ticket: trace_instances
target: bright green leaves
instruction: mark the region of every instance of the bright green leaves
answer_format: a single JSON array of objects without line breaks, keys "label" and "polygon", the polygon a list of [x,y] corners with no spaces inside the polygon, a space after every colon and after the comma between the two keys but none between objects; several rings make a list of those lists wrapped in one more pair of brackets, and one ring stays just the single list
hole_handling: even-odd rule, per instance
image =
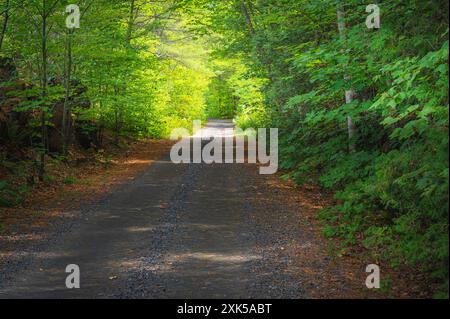
[{"label": "bright green leaves", "polygon": [[[264,47],[272,48],[260,60],[269,61],[271,80],[266,90],[267,101],[273,110],[274,122],[280,128],[281,166],[290,171],[289,176],[298,182],[317,182],[336,191],[340,204],[323,214],[329,223],[325,233],[330,236],[339,236],[349,243],[362,242],[357,238],[365,238],[363,245],[371,249],[376,257],[386,257],[398,264],[406,262],[439,272],[442,280],[448,280],[448,271],[442,267],[448,259],[448,235],[442,230],[448,227],[448,49],[448,10],[443,1],[410,4],[405,1],[394,1],[383,3],[382,28],[376,31],[368,30],[364,24],[364,5],[357,1],[344,1],[347,26],[345,38],[339,39],[336,17],[336,6],[321,1],[281,2],[266,0],[257,4],[257,21],[264,21]],[[349,153],[347,123],[350,115],[356,127],[353,143],[357,151]],[[345,103],[344,94],[351,89],[356,93],[352,103]]]},{"label": "bright green leaves", "polygon": [[448,82],[443,79],[448,79],[448,67],[442,64],[447,57],[448,53],[448,43],[447,41],[439,51],[429,53],[421,59],[412,59],[408,58],[394,63],[383,68],[383,72],[385,76],[391,78],[393,85],[385,92],[379,94],[379,97],[371,107],[372,110],[380,110],[385,117],[381,123],[387,127],[393,127],[391,138],[404,140],[424,134],[430,129],[430,125],[441,125],[447,123],[448,111],[448,95],[447,97]]}]

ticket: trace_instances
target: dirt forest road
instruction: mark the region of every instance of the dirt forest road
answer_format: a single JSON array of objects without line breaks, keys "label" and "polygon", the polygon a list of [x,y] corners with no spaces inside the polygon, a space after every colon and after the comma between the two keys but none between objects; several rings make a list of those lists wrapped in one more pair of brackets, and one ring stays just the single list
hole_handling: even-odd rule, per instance
[{"label": "dirt forest road", "polygon": [[[172,164],[168,155],[150,166],[148,170],[133,181],[121,187],[81,213],[70,225],[65,225],[44,244],[25,253],[20,263],[2,265],[0,269],[0,298],[308,298],[311,285],[304,282],[305,270],[297,261],[296,250],[291,247],[307,249],[313,244],[312,235],[304,232],[305,227],[299,227],[291,210],[261,200],[273,196],[256,186],[255,181],[260,178],[256,165],[240,164]],[[65,283],[67,275],[65,267],[71,263],[80,267],[81,289],[67,289]],[[209,122],[207,129],[218,135],[227,135],[232,127],[229,122]],[[319,263],[328,263],[330,258],[325,256]],[[310,267],[323,267],[318,263]]]}]

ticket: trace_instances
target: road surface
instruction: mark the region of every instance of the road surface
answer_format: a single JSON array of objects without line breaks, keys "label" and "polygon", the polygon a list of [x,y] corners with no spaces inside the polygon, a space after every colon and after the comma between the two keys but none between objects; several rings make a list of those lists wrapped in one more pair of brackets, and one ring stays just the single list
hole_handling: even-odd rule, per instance
[{"label": "road surface", "polygon": [[[279,250],[283,244],[273,238],[266,227],[261,227],[251,218],[260,208],[255,201],[253,181],[257,167],[253,165],[229,164],[173,164],[168,156],[151,165],[146,172],[131,182],[121,187],[84,211],[75,221],[56,234],[53,239],[24,258],[23,264],[0,269],[0,298],[271,298],[300,298],[306,295],[296,274],[285,270],[290,261],[289,255],[279,258]],[[227,136],[233,133],[233,124],[225,121],[210,121],[205,128],[207,135]],[[65,271],[68,264],[77,264],[80,269],[80,289],[67,289],[65,282],[68,275]],[[273,216],[280,212],[271,207]]]}]

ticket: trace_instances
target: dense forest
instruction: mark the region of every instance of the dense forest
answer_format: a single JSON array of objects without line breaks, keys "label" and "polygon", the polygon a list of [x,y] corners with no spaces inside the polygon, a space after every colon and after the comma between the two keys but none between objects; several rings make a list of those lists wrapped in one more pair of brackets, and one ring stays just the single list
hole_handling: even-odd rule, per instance
[{"label": "dense forest", "polygon": [[[380,9],[380,25],[369,28],[366,21],[372,13],[370,2],[356,0],[118,0],[0,0],[0,205],[9,206],[18,204],[35,185],[47,181],[46,166],[52,160],[64,161],[74,148],[100,150],[107,139],[120,144],[120,137],[165,138],[176,127],[191,128],[193,119],[232,118],[242,128],[277,127],[280,133],[280,158],[285,178],[300,183],[314,183],[335,193],[335,205],[321,212],[325,236],[341,238],[344,247],[360,245],[371,255],[394,266],[408,266],[423,272],[442,287],[436,296],[448,296],[449,239],[448,234],[449,197],[448,98],[448,36],[449,6],[446,0],[425,1],[417,0],[374,1]],[[76,10],[72,3],[80,8],[80,25],[70,28],[66,25]]]}]

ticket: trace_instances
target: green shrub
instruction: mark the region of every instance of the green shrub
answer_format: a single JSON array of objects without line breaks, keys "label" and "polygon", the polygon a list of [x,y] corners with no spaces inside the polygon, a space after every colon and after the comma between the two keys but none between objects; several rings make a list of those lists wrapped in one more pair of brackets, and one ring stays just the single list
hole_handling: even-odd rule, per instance
[{"label": "green shrub", "polygon": [[0,180],[0,207],[11,207],[17,205],[23,201],[26,193],[28,192],[28,187],[25,185],[14,187],[6,180]]},{"label": "green shrub", "polygon": [[71,176],[68,176],[64,178],[63,183],[67,185],[71,185],[77,183],[77,179],[75,177]]}]

